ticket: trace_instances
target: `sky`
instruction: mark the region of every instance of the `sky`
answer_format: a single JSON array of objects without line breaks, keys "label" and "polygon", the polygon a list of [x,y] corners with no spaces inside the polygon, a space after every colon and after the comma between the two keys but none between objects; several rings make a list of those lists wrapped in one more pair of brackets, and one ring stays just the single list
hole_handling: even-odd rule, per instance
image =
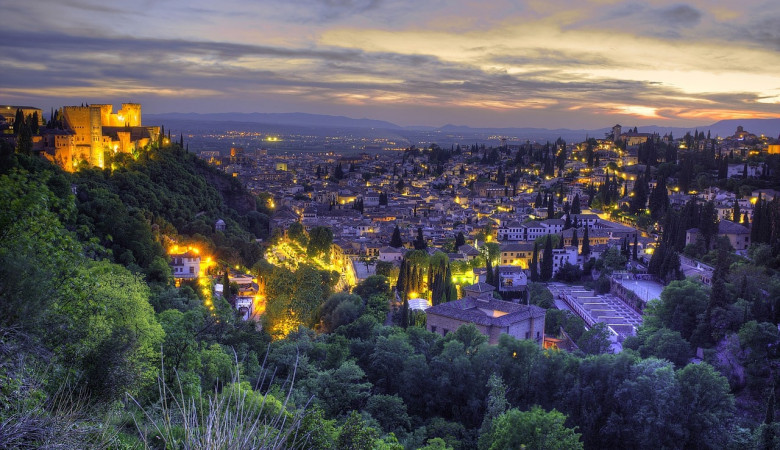
[{"label": "sky", "polygon": [[3,23],[0,32],[0,103],[48,108],[85,103],[141,102],[145,113],[186,112],[304,112],[386,120],[401,125],[568,128],[573,129],[642,125],[685,126],[705,125],[723,119],[780,117],[780,3],[775,0],[696,0],[687,2],[586,0],[470,1],[444,0],[60,0],[0,1]]}]

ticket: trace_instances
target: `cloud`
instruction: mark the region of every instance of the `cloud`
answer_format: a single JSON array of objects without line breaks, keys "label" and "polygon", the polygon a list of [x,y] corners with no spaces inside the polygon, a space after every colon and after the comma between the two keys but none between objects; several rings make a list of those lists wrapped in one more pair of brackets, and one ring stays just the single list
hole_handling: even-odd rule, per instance
[{"label": "cloud", "polygon": [[[359,115],[402,121],[431,117],[443,123],[470,116],[480,121],[524,122],[540,126],[558,126],[573,120],[610,122],[611,114],[655,121],[699,120],[698,109],[712,115],[728,112],[771,114],[780,95],[778,78],[773,68],[780,65],[780,39],[772,27],[739,28],[739,36],[712,33],[696,38],[717,24],[696,2],[660,7],[584,0],[575,4],[552,0],[519,6],[532,21],[509,15],[474,26],[478,19],[503,11],[501,1],[477,9],[473,4],[432,1],[413,11],[396,0],[301,0],[282,4],[273,0],[251,5],[229,0],[219,6],[199,0],[185,4],[170,0],[161,4],[180,5],[170,15],[160,14],[156,2],[143,11],[149,27],[134,27],[140,19],[127,10],[119,14],[116,31],[107,25],[102,28],[6,27],[0,30],[0,93],[15,98],[50,98],[101,101],[100,93],[122,97],[122,93],[157,104],[154,98],[164,98],[171,105],[191,105],[199,101],[233,106],[229,110],[257,111],[257,105],[312,112],[359,111]],[[67,0],[58,7],[84,12],[80,20],[111,16],[112,12],[91,0]],[[748,23],[742,16],[734,18],[725,11],[718,16]],[[398,23],[390,23],[389,17],[402,17]],[[674,38],[670,29],[687,39]],[[189,30],[182,23],[198,24]],[[302,16],[311,22],[297,23]]]},{"label": "cloud", "polygon": [[676,27],[683,26],[695,26],[702,20],[702,13],[698,10],[686,4],[681,4],[658,10],[657,13],[662,24],[668,24]]}]

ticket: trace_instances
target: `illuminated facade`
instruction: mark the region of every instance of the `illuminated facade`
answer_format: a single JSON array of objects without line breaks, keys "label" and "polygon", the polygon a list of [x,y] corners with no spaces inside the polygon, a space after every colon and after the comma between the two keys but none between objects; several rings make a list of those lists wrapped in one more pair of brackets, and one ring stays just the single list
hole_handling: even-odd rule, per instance
[{"label": "illuminated facade", "polygon": [[83,161],[91,166],[105,167],[106,153],[131,153],[136,149],[144,147],[159,137],[160,128],[156,126],[142,126],[141,104],[124,103],[119,111],[113,113],[113,106],[109,104],[96,104],[85,106],[64,106],[61,110],[63,130],[50,130],[43,138],[43,149],[48,158],[69,171],[74,171]]}]

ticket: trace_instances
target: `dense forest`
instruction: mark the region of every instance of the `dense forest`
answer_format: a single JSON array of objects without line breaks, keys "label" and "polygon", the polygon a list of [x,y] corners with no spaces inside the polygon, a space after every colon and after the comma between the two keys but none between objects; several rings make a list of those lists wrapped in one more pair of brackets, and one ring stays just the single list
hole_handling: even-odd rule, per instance
[{"label": "dense forest", "polygon": [[[775,448],[780,446],[780,424],[775,419],[775,376],[779,286],[769,268],[723,258],[715,290],[688,280],[675,280],[646,312],[645,324],[619,355],[607,354],[592,331],[586,337],[597,342],[574,353],[541,350],[535,343],[505,336],[492,347],[474,327],[463,327],[443,338],[407,321],[401,326],[385,326],[392,289],[384,275],[370,277],[349,292],[335,292],[328,273],[303,264],[294,271],[265,263],[257,238],[268,237],[269,211],[236,183],[174,145],[115,160],[107,170],[85,168],[71,175],[34,157],[0,148],[0,447],[221,448],[242,447],[386,449],[618,448]],[[174,286],[165,250],[172,242],[204,244],[219,262],[217,271],[237,264],[250,269],[265,284],[268,297],[266,328],[239,320],[227,301],[217,300],[211,311],[197,285]],[[283,337],[269,335],[270,322],[294,311],[301,326]],[[426,263],[444,301],[452,297],[442,275],[450,272],[446,261],[433,260]],[[549,322],[565,328],[566,314],[550,310]],[[217,218],[227,223],[224,233],[212,227]],[[696,363],[690,363],[697,347],[704,349]]]}]

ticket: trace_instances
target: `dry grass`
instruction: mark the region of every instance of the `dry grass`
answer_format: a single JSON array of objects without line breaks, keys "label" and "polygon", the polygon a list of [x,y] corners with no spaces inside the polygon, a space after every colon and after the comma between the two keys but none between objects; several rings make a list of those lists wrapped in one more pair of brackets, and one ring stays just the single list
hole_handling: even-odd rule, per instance
[{"label": "dry grass", "polygon": [[[172,389],[165,381],[164,373],[158,378],[159,404],[154,410],[142,407],[134,398],[129,397],[143,412],[144,422],[137,419],[135,423],[145,448],[217,449],[274,449],[304,446],[307,438],[299,433],[305,407],[293,414],[286,411],[292,391],[295,374],[282,386],[287,395],[280,407],[265,402],[269,399],[276,401],[272,396],[263,395],[259,405],[248,397],[256,394],[240,384],[237,362],[231,381],[224,389],[198,399],[186,399],[178,376],[176,390]],[[263,368],[263,379],[269,373]]]}]

